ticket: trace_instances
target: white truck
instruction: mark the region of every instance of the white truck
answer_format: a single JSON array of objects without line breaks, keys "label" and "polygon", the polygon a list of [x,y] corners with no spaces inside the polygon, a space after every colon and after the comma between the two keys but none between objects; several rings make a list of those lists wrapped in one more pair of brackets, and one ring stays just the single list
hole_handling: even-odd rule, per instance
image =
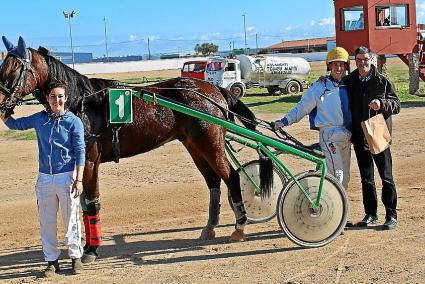
[{"label": "white truck", "polygon": [[[267,88],[268,92],[273,95],[280,94],[297,94],[307,87],[308,83],[305,79],[308,75],[310,71],[310,65],[305,59],[297,57],[285,57],[271,56],[267,55],[254,57],[241,55],[236,58],[228,58],[216,57],[206,60],[203,65],[205,69],[195,71],[198,78],[201,71],[202,78],[211,83],[228,89],[238,97],[244,96],[248,88],[253,87],[262,87]],[[194,62],[186,62],[182,69],[182,77],[194,77],[195,73],[190,72],[191,68],[188,64],[192,64]]]}]

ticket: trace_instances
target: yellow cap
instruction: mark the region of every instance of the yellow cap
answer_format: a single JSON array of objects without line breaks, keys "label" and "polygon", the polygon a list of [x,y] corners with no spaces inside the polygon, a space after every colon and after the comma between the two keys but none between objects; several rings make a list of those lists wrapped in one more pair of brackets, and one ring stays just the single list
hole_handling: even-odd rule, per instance
[{"label": "yellow cap", "polygon": [[326,58],[326,64],[328,64],[335,61],[340,61],[344,62],[349,63],[349,55],[347,51],[344,48],[340,47],[336,47],[329,51]]}]

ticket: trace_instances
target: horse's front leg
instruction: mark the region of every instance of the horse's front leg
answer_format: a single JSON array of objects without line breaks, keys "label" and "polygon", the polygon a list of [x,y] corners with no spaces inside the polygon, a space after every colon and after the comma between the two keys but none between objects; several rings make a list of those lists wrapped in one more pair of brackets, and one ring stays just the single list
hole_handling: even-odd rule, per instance
[{"label": "horse's front leg", "polygon": [[98,142],[94,142],[88,151],[84,171],[83,186],[84,190],[81,196],[81,202],[83,210],[83,216],[86,238],[86,243],[84,247],[84,254],[82,259],[83,263],[94,262],[98,255],[98,248],[101,244],[101,229],[99,213],[100,209],[99,190],[99,180],[98,176],[99,172],[99,166],[101,158]]}]

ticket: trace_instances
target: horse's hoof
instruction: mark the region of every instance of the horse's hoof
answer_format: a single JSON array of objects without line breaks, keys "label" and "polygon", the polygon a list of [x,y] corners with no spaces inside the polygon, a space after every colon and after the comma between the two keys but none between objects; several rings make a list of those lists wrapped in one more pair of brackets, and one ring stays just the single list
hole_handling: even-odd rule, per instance
[{"label": "horse's hoof", "polygon": [[83,256],[81,258],[81,262],[85,264],[91,263],[95,261],[97,259],[97,255],[89,254],[83,254]]},{"label": "horse's hoof", "polygon": [[210,228],[206,227],[205,229],[204,227],[201,233],[200,239],[203,240],[211,240],[215,238],[215,233],[214,228]]},{"label": "horse's hoof", "polygon": [[236,229],[232,234],[230,238],[231,241],[234,242],[238,242],[245,241],[246,239],[245,235],[243,230],[239,229]]}]

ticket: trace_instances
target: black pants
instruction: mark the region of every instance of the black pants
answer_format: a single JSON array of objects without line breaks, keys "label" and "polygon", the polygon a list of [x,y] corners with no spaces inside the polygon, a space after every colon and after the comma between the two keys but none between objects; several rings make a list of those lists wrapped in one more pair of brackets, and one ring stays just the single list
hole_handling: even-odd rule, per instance
[{"label": "black pants", "polygon": [[374,161],[375,163],[382,181],[382,201],[386,210],[386,218],[394,217],[397,218],[397,214],[396,210],[397,204],[397,194],[395,185],[392,174],[392,158],[390,148],[376,155],[372,155],[368,149],[366,149],[364,143],[356,143],[354,146],[361,178],[364,210],[366,214],[377,214],[377,197],[374,176]]}]

